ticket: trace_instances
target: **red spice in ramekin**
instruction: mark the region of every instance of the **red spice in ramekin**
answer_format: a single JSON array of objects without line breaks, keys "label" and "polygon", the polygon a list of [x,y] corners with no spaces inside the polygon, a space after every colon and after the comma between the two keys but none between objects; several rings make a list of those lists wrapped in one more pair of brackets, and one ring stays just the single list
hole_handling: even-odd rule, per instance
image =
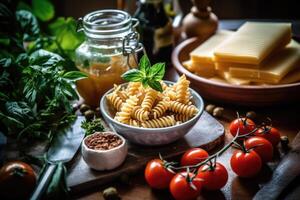
[{"label": "red spice in ramekin", "polygon": [[122,140],[118,135],[105,132],[104,133],[98,132],[97,132],[85,139],[85,144],[88,148],[96,150],[109,150],[117,147],[120,146],[123,142]]}]

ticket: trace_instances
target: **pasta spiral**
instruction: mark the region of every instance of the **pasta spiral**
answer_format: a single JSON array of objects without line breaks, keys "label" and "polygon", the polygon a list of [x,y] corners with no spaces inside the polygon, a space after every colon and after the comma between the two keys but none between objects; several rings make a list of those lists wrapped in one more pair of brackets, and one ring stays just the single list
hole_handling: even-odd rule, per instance
[{"label": "pasta spiral", "polygon": [[191,118],[189,116],[181,114],[177,114],[175,115],[174,116],[174,117],[176,121],[185,122],[189,120]]},{"label": "pasta spiral", "polygon": [[131,82],[128,84],[127,91],[128,96],[136,95],[139,91],[141,84],[140,82]]},{"label": "pasta spiral", "polygon": [[145,110],[150,111],[156,99],[157,95],[157,91],[156,91],[152,89],[148,89],[143,100],[141,104],[141,107]]},{"label": "pasta spiral", "polygon": [[160,128],[165,127],[172,126],[176,124],[176,122],[173,115],[169,116],[167,116],[156,119],[146,121],[141,123],[142,127],[147,128]]},{"label": "pasta spiral", "polygon": [[152,113],[155,120],[156,119],[164,115],[164,114],[169,107],[169,101],[166,99],[162,99],[164,100],[159,101],[156,106],[152,109]]},{"label": "pasta spiral", "polygon": [[194,115],[198,112],[198,109],[193,105],[186,105],[176,101],[171,101],[170,104],[169,110],[173,111],[174,112],[179,114],[183,114],[190,117]]},{"label": "pasta spiral", "polygon": [[184,75],[180,77],[176,85],[176,101],[181,102],[179,103],[187,104],[189,102],[190,98],[189,86],[190,82],[186,79],[185,75]]},{"label": "pasta spiral", "polygon": [[140,122],[136,120],[132,119],[129,119],[128,125],[135,126],[135,127],[139,127],[140,126]]},{"label": "pasta spiral", "polygon": [[134,107],[134,108],[132,112],[132,117],[142,122],[143,122],[149,119],[149,111],[147,111],[138,106]]},{"label": "pasta spiral", "polygon": [[137,104],[138,100],[138,98],[134,95],[132,96],[130,96],[123,104],[120,111],[116,113],[115,119],[120,122],[128,124],[130,119],[131,119],[131,115],[132,111]]},{"label": "pasta spiral", "polygon": [[121,109],[123,102],[121,98],[114,92],[110,94],[106,96],[106,97],[116,110],[119,111]]}]

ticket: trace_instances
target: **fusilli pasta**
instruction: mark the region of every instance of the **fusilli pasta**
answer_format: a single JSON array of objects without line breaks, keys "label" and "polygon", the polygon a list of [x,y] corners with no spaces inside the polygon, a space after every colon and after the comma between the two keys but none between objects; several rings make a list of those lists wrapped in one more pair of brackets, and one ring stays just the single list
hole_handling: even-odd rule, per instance
[{"label": "fusilli pasta", "polygon": [[198,111],[198,109],[193,105],[186,105],[182,103],[175,101],[171,101],[170,104],[169,110],[179,114],[183,114],[188,116],[190,117],[195,115]]},{"label": "fusilli pasta", "polygon": [[123,103],[123,104],[119,112],[116,113],[115,119],[120,122],[125,123],[127,124],[131,118],[131,114],[135,106],[137,105],[138,99],[135,95],[131,96]]},{"label": "fusilli pasta", "polygon": [[185,122],[191,119],[198,111],[198,110],[193,104],[190,93],[189,86],[189,82],[184,75],[183,75],[176,84],[168,85],[161,81],[160,80],[163,92],[161,93],[149,87],[145,89],[140,82],[130,82],[126,89],[116,85],[114,87],[114,91],[106,97],[108,101],[116,111],[115,119],[120,122],[131,126],[149,128],[159,128],[171,126]]},{"label": "fusilli pasta", "polygon": [[169,116],[166,116],[156,119],[146,121],[141,123],[142,127],[147,128],[160,128],[165,127],[172,126],[176,124],[176,122],[173,115]]}]

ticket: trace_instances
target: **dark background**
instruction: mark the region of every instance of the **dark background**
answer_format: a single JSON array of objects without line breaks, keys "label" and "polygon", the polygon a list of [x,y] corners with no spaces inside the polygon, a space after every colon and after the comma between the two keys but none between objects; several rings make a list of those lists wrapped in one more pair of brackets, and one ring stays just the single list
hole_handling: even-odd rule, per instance
[{"label": "dark background", "polygon": [[[286,19],[300,19],[300,2],[297,0],[212,0],[211,5],[213,12],[217,15],[219,19]],[[65,16],[72,16],[76,18],[83,16],[88,13],[94,10],[102,9],[107,8],[117,8],[117,0],[51,0],[54,2],[56,9],[58,15]],[[124,0],[126,3],[126,10],[132,14],[136,7],[136,0]],[[182,6],[182,9],[185,13],[188,12],[192,4],[190,0],[178,0]]]}]

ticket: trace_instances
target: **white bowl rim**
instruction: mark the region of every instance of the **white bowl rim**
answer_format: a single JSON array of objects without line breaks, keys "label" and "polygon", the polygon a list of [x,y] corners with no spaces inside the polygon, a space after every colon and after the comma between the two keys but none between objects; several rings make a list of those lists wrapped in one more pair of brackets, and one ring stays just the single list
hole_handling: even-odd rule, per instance
[{"label": "white bowl rim", "polygon": [[[199,110],[197,114],[187,121],[180,124],[175,124],[177,125],[167,127],[159,128],[148,128],[131,126],[117,121],[110,116],[108,115],[107,111],[104,111],[104,100],[108,94],[110,94],[113,90],[115,88],[112,88],[106,92],[102,97],[100,101],[100,109],[103,116],[104,114],[106,118],[108,118],[115,123],[121,126],[135,130],[152,131],[157,131],[172,130],[185,125],[189,123],[196,118],[200,117],[204,110],[204,102],[202,98],[194,89],[190,88],[188,89],[192,91],[193,97],[197,98],[200,102],[200,107],[197,109]],[[163,80],[165,83],[170,84],[175,84],[175,82],[164,80]],[[130,82],[127,82],[119,85],[122,87],[128,84]]]},{"label": "white bowl rim", "polygon": [[[105,131],[101,132],[94,132],[94,133],[87,136],[83,139],[82,144],[87,152],[88,151],[99,153],[107,153],[120,149],[124,146],[126,145],[126,141],[124,137],[120,135],[115,132],[111,131]],[[93,149],[89,148],[85,143],[85,140],[95,134],[97,134],[98,133],[108,133],[114,135],[116,135],[121,138],[122,142],[122,144],[118,146],[111,149],[105,150],[101,150]]]}]

